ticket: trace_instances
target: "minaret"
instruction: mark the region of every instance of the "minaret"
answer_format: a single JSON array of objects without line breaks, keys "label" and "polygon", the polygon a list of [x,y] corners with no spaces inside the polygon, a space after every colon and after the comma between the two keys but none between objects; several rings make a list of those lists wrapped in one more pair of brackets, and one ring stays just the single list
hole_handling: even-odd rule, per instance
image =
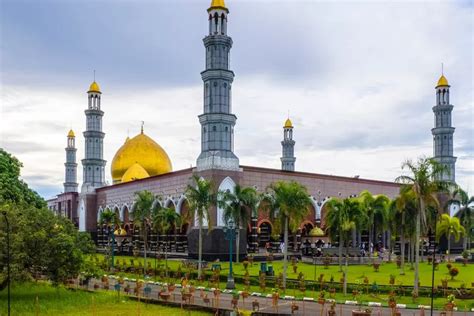
[{"label": "minaret", "polygon": [[296,159],[294,155],[294,148],[295,142],[293,139],[293,126],[291,120],[288,118],[285,123],[283,128],[284,132],[284,137],[282,143],[281,141],[282,146],[281,169],[285,171],[295,171],[295,161]]},{"label": "minaret", "polygon": [[78,187],[77,178],[77,173],[76,152],[77,150],[75,146],[75,134],[71,128],[67,136],[67,147],[65,148],[66,152],[65,175],[64,192],[77,192]]},{"label": "minaret", "polygon": [[88,93],[88,107],[85,111],[86,117],[86,129],[83,134],[85,139],[85,157],[82,161],[83,167],[83,191],[89,191],[89,188],[101,187],[105,185],[105,166],[106,162],[103,158],[103,140],[105,135],[102,131],[102,118],[104,113],[101,109],[101,92],[98,84],[94,81],[90,86]]},{"label": "minaret", "polygon": [[435,125],[432,130],[433,140],[433,150],[434,160],[446,167],[448,171],[442,175],[440,180],[455,182],[455,163],[457,158],[453,156],[453,136],[455,128],[452,125],[452,115],[453,105],[450,104],[449,93],[449,85],[446,78],[443,74],[439,79],[436,88],[436,106],[433,107],[433,111],[435,116]]},{"label": "minaret", "polygon": [[232,40],[227,34],[227,18],[229,11],[225,5],[224,0],[213,0],[208,10],[209,26],[209,35],[205,37],[203,41],[206,51],[206,68],[201,74],[204,85],[204,113],[198,116],[201,126],[201,152],[197,160],[197,169],[200,171],[210,169],[239,170],[239,160],[233,152],[234,132],[234,127],[237,117],[232,113],[231,94],[231,90],[234,74],[229,68],[230,50],[232,46]]}]

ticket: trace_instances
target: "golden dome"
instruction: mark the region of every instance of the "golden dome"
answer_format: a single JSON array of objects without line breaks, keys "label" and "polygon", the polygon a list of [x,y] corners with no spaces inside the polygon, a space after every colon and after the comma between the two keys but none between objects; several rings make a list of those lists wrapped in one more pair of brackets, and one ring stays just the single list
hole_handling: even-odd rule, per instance
[{"label": "golden dome", "polygon": [[127,235],[127,234],[126,230],[122,228],[119,228],[114,231],[114,235],[119,236],[123,236]]},{"label": "golden dome", "polygon": [[[172,171],[172,165],[168,155],[163,148],[152,139],[143,133],[140,134],[126,141],[116,153],[112,161],[111,168],[113,183],[120,183],[128,170],[137,163],[147,174],[147,176],[153,176],[167,173]],[[136,166],[129,172],[136,177],[138,171]],[[142,171],[139,175],[143,175]],[[133,170],[136,173],[132,173]]]},{"label": "golden dome", "polygon": [[437,88],[439,86],[449,86],[448,82],[445,76],[443,74],[439,79],[437,84]]},{"label": "golden dome", "polygon": [[293,126],[291,121],[289,118],[285,121],[284,128],[293,128]]},{"label": "golden dome", "polygon": [[99,92],[100,94],[100,91],[101,93],[100,88],[97,82],[95,80],[90,86],[88,93],[89,92]]},{"label": "golden dome", "polygon": [[325,235],[322,229],[318,227],[314,227],[309,233],[309,236],[312,237],[320,237],[325,236]]},{"label": "golden dome", "polygon": [[129,168],[127,170],[124,174],[121,179],[121,182],[128,182],[132,181],[149,177],[148,173],[142,166],[137,163],[135,163]]},{"label": "golden dome", "polygon": [[224,0],[212,0],[211,4],[210,9],[216,8],[220,8],[228,10],[227,9],[227,8],[225,4]]},{"label": "golden dome", "polygon": [[67,136],[67,137],[71,138],[75,137],[75,135],[72,129],[71,128]]}]

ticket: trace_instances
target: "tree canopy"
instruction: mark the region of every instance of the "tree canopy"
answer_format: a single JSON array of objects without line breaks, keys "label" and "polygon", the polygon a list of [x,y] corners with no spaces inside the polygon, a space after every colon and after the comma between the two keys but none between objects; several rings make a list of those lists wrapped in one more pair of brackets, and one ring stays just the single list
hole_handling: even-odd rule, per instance
[{"label": "tree canopy", "polygon": [[47,277],[56,284],[76,275],[80,272],[84,262],[84,254],[95,250],[88,233],[79,233],[74,225],[66,218],[57,216],[47,209],[45,201],[37,193],[30,189],[24,181],[19,178],[20,174],[21,162],[6,151],[0,149],[0,210],[5,213],[9,223],[9,231],[5,217],[0,213],[0,290],[6,285],[7,265],[7,233],[10,232],[11,274],[13,280],[26,280],[41,274]]}]

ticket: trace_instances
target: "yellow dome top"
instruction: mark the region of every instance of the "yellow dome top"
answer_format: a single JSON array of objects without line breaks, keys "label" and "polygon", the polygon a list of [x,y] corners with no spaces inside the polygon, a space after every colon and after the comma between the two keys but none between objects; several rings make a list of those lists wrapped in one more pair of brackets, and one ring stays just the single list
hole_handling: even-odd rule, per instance
[{"label": "yellow dome top", "polygon": [[439,79],[437,85],[438,86],[449,86],[448,82],[445,76],[443,74]]},{"label": "yellow dome top", "polygon": [[100,92],[98,93],[102,92],[100,90],[100,88],[97,82],[95,81],[92,83],[91,84],[88,92]]},{"label": "yellow dome top", "polygon": [[127,235],[127,234],[126,230],[122,228],[119,228],[114,231],[114,235],[119,236],[123,236]]},{"label": "yellow dome top", "polygon": [[71,137],[69,138],[75,137],[75,135],[72,129],[71,128],[67,136],[67,137]]},{"label": "yellow dome top", "polygon": [[227,9],[227,8],[225,4],[225,1],[223,0],[212,0],[211,4],[210,9],[215,8],[220,8],[228,10]]},{"label": "yellow dome top", "polygon": [[[137,164],[145,170],[148,176],[153,176],[167,173],[172,171],[172,165],[168,155],[163,148],[152,139],[143,133],[141,133],[136,136],[126,141],[116,153],[112,161],[111,168],[113,183],[120,183],[126,172],[135,164]],[[136,173],[138,167],[134,167]]]},{"label": "yellow dome top", "polygon": [[127,169],[127,170],[124,174],[121,179],[121,182],[128,182],[132,181],[149,177],[148,173],[142,166],[137,163],[136,163]]},{"label": "yellow dome top", "polygon": [[289,118],[285,121],[284,128],[293,128],[293,126],[291,121]]},{"label": "yellow dome top", "polygon": [[309,236],[312,237],[320,237],[325,236],[325,235],[322,229],[318,227],[314,227],[309,233]]}]

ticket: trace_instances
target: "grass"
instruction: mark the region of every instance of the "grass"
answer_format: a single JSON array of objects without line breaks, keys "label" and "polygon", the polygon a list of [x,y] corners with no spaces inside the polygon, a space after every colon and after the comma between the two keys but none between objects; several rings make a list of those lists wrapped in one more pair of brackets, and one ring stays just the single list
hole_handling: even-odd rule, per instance
[{"label": "grass", "polygon": [[[43,282],[39,283],[26,283],[12,287],[11,300],[11,315],[65,315],[70,316],[91,315],[118,316],[139,315],[143,316],[160,315],[189,315],[189,311],[181,310],[180,308],[141,303],[129,299],[125,296],[121,296],[119,301],[117,294],[112,292],[97,292],[93,293],[79,290],[75,291],[67,289],[63,287],[55,288],[48,284]],[[7,290],[0,291],[0,315],[7,315]],[[212,315],[212,314],[200,311],[192,310],[191,315]]]},{"label": "grass", "polygon": [[[414,274],[414,270],[410,270],[409,264],[405,265],[405,275],[400,275],[400,270],[395,263],[384,263],[379,268],[379,272],[375,272],[372,266],[364,265],[350,265],[348,268],[348,283],[356,283],[361,280],[366,276],[371,284],[375,282],[380,285],[388,285],[392,273],[396,278],[395,285],[413,286]],[[469,264],[465,267],[460,263],[450,263],[459,269],[459,274],[452,281],[445,263],[441,263],[435,273],[435,286],[441,285],[441,280],[448,278],[448,286],[457,288],[464,284],[467,288],[471,288],[474,281],[474,264]],[[303,272],[306,280],[315,280],[315,266],[311,264],[299,263],[297,273],[294,273],[290,263],[288,269],[288,278],[293,279],[297,279],[298,272]],[[316,279],[319,278],[320,274],[324,274],[325,281],[329,281],[332,275],[335,282],[339,282],[342,275],[337,265],[330,265],[327,270],[321,265],[316,265]],[[419,264],[421,286],[431,287],[431,280],[432,266],[425,262]],[[244,267],[242,263],[237,264],[233,262],[233,269],[234,275],[244,275],[245,271]],[[257,262],[248,268],[250,276],[258,276],[261,264]],[[168,260],[168,266],[171,271],[176,271],[181,263],[181,260]],[[283,261],[276,261],[271,264],[277,274],[283,271]],[[222,268],[221,275],[227,275],[229,268],[229,262],[220,262]],[[121,261],[125,258],[128,265],[131,257],[117,256],[115,258]],[[143,258],[134,258],[136,267],[139,261],[143,262]],[[154,268],[154,259],[148,259],[148,260]],[[164,264],[163,259],[160,263]],[[101,259],[103,256],[98,255]]]}]

